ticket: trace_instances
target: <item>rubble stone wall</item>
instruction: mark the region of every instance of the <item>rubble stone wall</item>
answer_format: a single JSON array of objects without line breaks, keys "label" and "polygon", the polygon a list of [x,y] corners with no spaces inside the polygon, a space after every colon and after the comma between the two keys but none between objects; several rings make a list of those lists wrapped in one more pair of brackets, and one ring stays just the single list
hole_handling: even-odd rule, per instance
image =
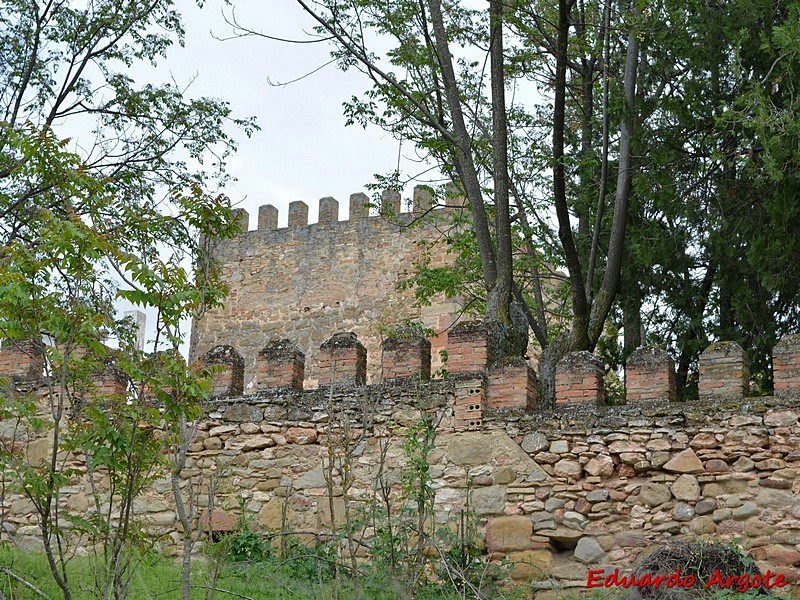
[{"label": "rubble stone wall", "polygon": [[[485,385],[478,380],[436,381],[415,387],[383,385],[306,391],[283,390],[217,400],[210,407],[189,450],[183,485],[198,485],[200,508],[208,506],[205,488],[212,477],[217,483],[214,529],[231,529],[242,500],[245,512],[263,530],[287,529],[307,534],[342,526],[345,503],[339,471],[326,469],[331,448],[337,461],[348,448],[355,479],[345,494],[352,508],[369,508],[381,478],[399,499],[406,458],[402,445],[406,430],[428,413],[436,424],[435,447],[428,457],[435,495],[436,520],[441,524],[458,521],[462,511],[473,511],[488,553],[495,559],[509,559],[516,579],[551,577],[567,586],[584,587],[588,569],[628,565],[655,544],[678,536],[741,542],[761,568],[783,573],[793,583],[800,573],[800,400],[793,396],[704,401],[689,404],[647,400],[624,406],[560,405],[553,411],[534,413],[523,408],[484,409],[478,428],[459,429],[454,411],[459,397]],[[166,555],[177,552],[181,533],[176,518],[168,476],[163,477],[136,502],[136,513]],[[2,508],[4,527],[20,546],[34,548],[41,544],[33,506],[21,495],[8,495]],[[89,512],[90,500],[86,478],[77,476],[61,497],[62,509],[80,513]],[[26,445],[30,461],[42,460],[48,441],[18,435],[18,442]],[[6,438],[15,436],[6,422],[0,432]]]}]

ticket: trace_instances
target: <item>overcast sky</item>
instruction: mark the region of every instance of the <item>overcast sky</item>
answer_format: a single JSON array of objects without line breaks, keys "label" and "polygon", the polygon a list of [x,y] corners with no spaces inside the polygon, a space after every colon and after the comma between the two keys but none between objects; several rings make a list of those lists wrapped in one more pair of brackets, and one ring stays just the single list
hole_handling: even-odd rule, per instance
[{"label": "overcast sky", "polygon": [[[193,96],[213,96],[229,101],[236,116],[256,116],[261,130],[248,139],[242,132],[234,132],[240,149],[228,162],[229,172],[239,180],[225,190],[234,202],[249,211],[251,229],[256,227],[258,206],[269,203],[279,208],[279,226],[285,226],[288,202],[301,199],[309,205],[310,221],[316,221],[318,198],[333,195],[340,203],[340,219],[346,218],[348,197],[351,193],[363,191],[375,173],[387,174],[397,167],[399,142],[377,128],[363,129],[358,125],[345,127],[342,104],[352,96],[361,94],[369,87],[366,78],[357,71],[344,73],[332,64],[294,83],[283,86],[269,84],[297,79],[330,61],[330,44],[288,44],[260,38],[244,38],[221,41],[214,38],[230,37],[233,33],[222,17],[222,9],[230,16],[232,8],[219,0],[208,0],[201,10],[190,0],[177,0],[186,28],[185,48],[173,47],[152,76],[167,82],[171,76],[181,85],[197,76],[188,93]],[[239,22],[274,36],[296,39],[308,39],[306,32],[312,32],[313,22],[293,0],[237,1],[234,9]],[[414,149],[407,141],[402,148],[402,155],[414,156]],[[412,172],[419,168],[407,160],[402,163]]]},{"label": "overcast sky", "polygon": [[[257,227],[258,206],[271,203],[279,209],[279,226],[286,226],[289,202],[302,199],[309,205],[309,222],[317,221],[318,199],[331,195],[340,202],[340,219],[347,219],[349,194],[369,191],[364,186],[374,181],[374,174],[388,174],[398,166],[399,142],[376,127],[365,130],[358,125],[346,127],[342,104],[353,96],[362,94],[369,88],[367,78],[358,71],[342,72],[332,64],[303,78],[329,61],[332,47],[328,43],[292,44],[251,37],[220,41],[233,35],[231,27],[225,23],[222,10],[230,17],[233,8],[239,23],[276,37],[304,40],[315,24],[294,0],[237,0],[235,8],[224,4],[223,0],[207,0],[201,10],[193,0],[175,0],[186,29],[185,47],[173,46],[155,68],[137,64],[130,73],[136,82],[162,84],[173,80],[182,87],[194,79],[186,94],[192,97],[211,96],[230,102],[235,117],[255,116],[261,129],[250,138],[234,127],[230,130],[240,149],[227,160],[228,172],[238,179],[223,190],[238,207],[245,208],[250,216],[250,230]],[[403,143],[401,168],[408,175],[425,169],[409,159],[415,155],[412,144]],[[147,314],[147,341],[154,335],[155,314]],[[120,312],[136,308],[123,300],[117,304]],[[402,197],[411,196],[411,183]],[[275,84],[300,79],[288,85]],[[181,350],[188,355],[188,344]]]}]

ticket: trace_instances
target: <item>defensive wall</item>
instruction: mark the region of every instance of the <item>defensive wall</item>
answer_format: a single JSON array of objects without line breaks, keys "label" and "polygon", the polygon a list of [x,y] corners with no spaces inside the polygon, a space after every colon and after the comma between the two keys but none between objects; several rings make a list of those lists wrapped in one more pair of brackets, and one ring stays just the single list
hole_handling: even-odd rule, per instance
[{"label": "defensive wall", "polygon": [[[230,289],[224,308],[210,310],[194,325],[192,357],[199,356],[215,346],[234,340],[245,361],[244,386],[248,391],[258,385],[255,369],[257,352],[263,347],[265,337],[284,338],[307,350],[309,361],[304,377],[308,388],[317,385],[317,348],[334,330],[354,331],[368,350],[366,373],[368,383],[381,380],[376,358],[380,353],[381,327],[409,320],[421,322],[439,335],[432,337],[434,369],[438,366],[438,349],[446,344],[447,328],[459,317],[460,304],[439,297],[429,306],[415,307],[413,290],[398,291],[397,284],[409,278],[423,251],[419,242],[431,244],[441,238],[455,207],[432,210],[432,196],[429,189],[421,186],[414,189],[411,212],[403,212],[399,192],[384,191],[379,215],[369,216],[369,198],[363,193],[352,194],[349,200],[349,219],[338,221],[339,203],[329,196],[319,200],[319,221],[308,224],[308,207],[302,200],[289,204],[288,227],[278,229],[278,210],[269,204],[259,208],[257,230],[248,231],[249,214],[239,208],[243,232],[233,238],[217,242],[214,254],[221,267],[221,277]],[[431,267],[439,267],[453,261],[444,242],[428,246]],[[409,231],[409,226],[425,214],[429,218]]]},{"label": "defensive wall", "polygon": [[[216,477],[218,509],[213,512],[212,528],[231,530],[240,505],[261,529],[301,531],[308,535],[342,527],[346,503],[351,510],[372,506],[384,488],[399,499],[406,457],[402,444],[406,432],[427,414],[435,425],[434,447],[428,455],[438,524],[457,522],[463,510],[475,515],[481,538],[491,558],[510,560],[514,579],[541,579],[541,589],[555,585],[584,589],[588,569],[624,567],[657,543],[680,537],[740,542],[761,568],[797,582],[800,570],[800,336],[785,336],[773,351],[775,396],[748,397],[747,357],[735,343],[713,343],[700,358],[700,401],[689,403],[674,402],[674,368],[667,353],[650,347],[637,350],[628,362],[626,377],[627,404],[606,407],[599,363],[588,352],[569,355],[557,365],[557,406],[541,406],[536,397],[533,372],[525,362],[491,362],[485,330],[480,324],[462,324],[451,331],[448,342],[450,377],[428,382],[430,348],[425,338],[410,331],[385,341],[378,358],[385,380],[365,386],[366,350],[353,333],[336,334],[318,346],[319,389],[303,390],[305,352],[287,340],[266,341],[257,356],[258,389],[243,395],[244,361],[232,345],[211,349],[201,360],[220,366],[214,385],[215,395],[191,445],[183,478],[202,487]],[[137,502],[136,512],[166,554],[176,553],[180,536],[168,480],[165,476]],[[26,548],[39,546],[35,512],[24,496],[10,494],[2,507],[3,522],[17,543]],[[22,386],[38,373],[25,351],[0,356],[0,372]],[[62,509],[84,514],[90,507],[86,478],[76,477],[60,499]],[[40,440],[20,436],[32,461],[42,454]],[[346,455],[348,482],[342,480]]]}]

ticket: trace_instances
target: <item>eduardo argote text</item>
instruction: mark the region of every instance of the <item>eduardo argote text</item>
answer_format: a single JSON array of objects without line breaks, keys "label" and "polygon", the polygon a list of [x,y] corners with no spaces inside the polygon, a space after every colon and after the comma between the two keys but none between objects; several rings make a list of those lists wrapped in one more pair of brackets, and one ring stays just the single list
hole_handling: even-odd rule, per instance
[{"label": "eduardo argote text", "polygon": [[[656,587],[663,586],[667,588],[679,587],[686,588],[692,588],[698,583],[696,577],[690,574],[682,576],[679,568],[669,575],[655,575],[648,573],[638,576],[633,575],[619,576],[619,568],[607,575],[604,569],[589,570],[587,578],[587,588],[603,587],[607,588],[616,587],[628,588],[633,587]],[[738,575],[724,575],[716,569],[708,580],[699,583],[706,589],[714,588],[735,590],[739,592],[744,592],[762,587],[769,589],[774,587],[781,588],[787,585],[784,575],[772,573],[769,569],[765,574],[754,574],[746,573]]]}]

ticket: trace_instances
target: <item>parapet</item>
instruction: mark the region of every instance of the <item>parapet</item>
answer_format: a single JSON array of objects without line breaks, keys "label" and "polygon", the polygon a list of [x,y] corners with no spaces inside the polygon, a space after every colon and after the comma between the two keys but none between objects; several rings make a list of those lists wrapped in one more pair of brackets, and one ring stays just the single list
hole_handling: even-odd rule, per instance
[{"label": "parapet", "polygon": [[[322,226],[330,226],[348,222],[360,224],[371,218],[384,217],[394,217],[404,219],[414,218],[437,207],[433,203],[434,195],[430,187],[421,185],[414,188],[410,212],[404,212],[400,193],[395,190],[386,190],[382,192],[377,215],[370,217],[371,199],[362,192],[352,194],[349,199],[349,218],[339,222],[339,202],[329,195],[318,200],[318,222],[309,224],[309,206],[306,202],[299,200],[290,203],[288,209],[287,228],[278,228],[279,211],[275,206],[268,204],[259,207],[257,225],[257,231],[277,231],[282,229],[291,230],[311,225]],[[249,214],[243,209],[237,208],[234,215],[240,222],[240,232],[248,233]]]},{"label": "parapet", "polygon": [[[538,403],[536,373],[524,359],[514,357],[491,362],[486,328],[481,322],[469,322],[452,329],[447,345],[448,353],[456,361],[445,366],[452,371],[456,393],[454,416],[457,428],[480,428],[484,409],[518,409],[533,412],[549,408]],[[400,326],[384,342],[381,349],[382,383],[397,387],[428,383],[431,373],[430,342],[419,329]],[[700,400],[740,400],[748,395],[747,356],[735,342],[717,342],[710,345],[700,356]],[[354,332],[338,332],[321,344],[319,353],[320,389],[353,388],[366,385],[367,350]],[[656,401],[670,402],[675,399],[675,380],[672,360],[666,352],[658,348],[646,347],[637,350],[629,357],[626,378],[627,402]],[[557,406],[579,404],[605,404],[603,364],[589,352],[570,352],[558,362],[555,377]],[[302,392],[306,356],[290,339],[269,340],[258,354],[256,393]],[[217,398],[237,398],[246,395],[243,384],[244,360],[235,346],[220,343],[204,354],[198,361],[207,366],[216,366],[211,396]],[[29,342],[0,346],[0,377],[26,383],[44,382],[39,367],[42,363],[43,345]],[[786,336],[774,347],[776,396],[800,397],[800,336]],[[92,387],[87,393],[98,395],[125,395],[128,385],[127,377],[116,367],[113,350],[92,375]]]}]

